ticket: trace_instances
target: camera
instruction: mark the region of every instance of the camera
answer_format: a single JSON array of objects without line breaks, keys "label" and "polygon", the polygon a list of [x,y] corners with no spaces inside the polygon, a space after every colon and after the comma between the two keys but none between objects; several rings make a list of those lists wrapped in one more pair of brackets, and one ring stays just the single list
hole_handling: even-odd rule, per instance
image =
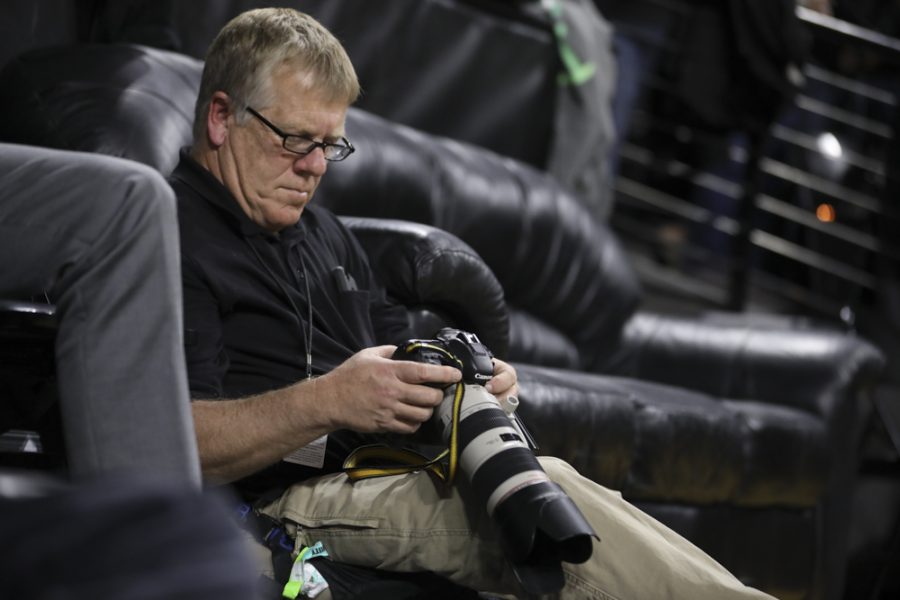
[{"label": "camera", "polygon": [[562,588],[564,581],[560,562],[582,563],[590,557],[595,533],[573,501],[558,485],[550,480],[535,456],[530,437],[515,413],[517,399],[509,398],[504,406],[482,386],[493,376],[492,354],[472,333],[445,327],[437,333],[435,339],[410,340],[399,346],[392,358],[452,366],[461,369],[464,392],[460,398],[454,386],[449,386],[435,415],[445,443],[458,453],[459,466],[469,483],[469,490],[484,507],[499,529],[501,544],[519,581],[530,594],[552,593]]}]

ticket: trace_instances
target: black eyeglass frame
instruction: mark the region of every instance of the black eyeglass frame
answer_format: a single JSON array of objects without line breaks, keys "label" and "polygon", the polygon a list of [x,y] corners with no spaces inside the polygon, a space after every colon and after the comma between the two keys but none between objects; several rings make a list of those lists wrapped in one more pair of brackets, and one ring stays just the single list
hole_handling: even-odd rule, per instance
[{"label": "black eyeglass frame", "polygon": [[[289,134],[283,131],[265,118],[261,114],[251,107],[247,105],[246,110],[282,139],[282,144],[284,149],[289,152],[303,156],[307,155],[312,152],[317,148],[322,148],[325,159],[332,162],[338,162],[343,160],[355,152],[355,148],[349,140],[345,137],[340,138],[343,143],[339,144],[324,142],[319,142],[297,134]],[[300,140],[309,145],[307,149],[303,151],[298,150],[288,147],[288,142],[291,138]],[[343,154],[333,155],[329,158],[329,153],[334,151],[347,152]]]}]

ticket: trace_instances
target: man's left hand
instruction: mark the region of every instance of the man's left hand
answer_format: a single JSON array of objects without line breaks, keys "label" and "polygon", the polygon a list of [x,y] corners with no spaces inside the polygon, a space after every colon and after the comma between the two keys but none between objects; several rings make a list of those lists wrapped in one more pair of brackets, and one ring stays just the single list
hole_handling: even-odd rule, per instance
[{"label": "man's left hand", "polygon": [[485,386],[486,390],[495,396],[498,400],[502,401],[509,396],[515,396],[518,394],[517,375],[515,369],[510,365],[499,359],[493,359],[494,369],[493,377],[489,380]]}]

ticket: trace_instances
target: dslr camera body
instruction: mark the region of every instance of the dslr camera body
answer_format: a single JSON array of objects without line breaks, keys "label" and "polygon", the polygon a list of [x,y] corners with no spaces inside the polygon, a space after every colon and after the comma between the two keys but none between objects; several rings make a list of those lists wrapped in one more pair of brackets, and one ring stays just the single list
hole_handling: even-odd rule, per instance
[{"label": "dslr camera body", "polygon": [[560,562],[582,563],[592,555],[592,538],[598,537],[570,497],[555,483],[551,481],[536,458],[530,436],[515,414],[518,401],[511,397],[502,404],[482,386],[493,376],[492,354],[474,334],[451,328],[444,328],[438,332],[435,339],[410,340],[399,346],[392,358],[457,367],[463,372],[464,394],[458,407],[453,385],[446,388],[444,400],[434,413],[444,440],[449,446],[453,426],[456,419],[456,445],[459,455],[459,467],[466,476],[476,500],[484,506],[499,530],[501,544],[519,581],[530,594],[548,594],[562,589],[564,581]]}]

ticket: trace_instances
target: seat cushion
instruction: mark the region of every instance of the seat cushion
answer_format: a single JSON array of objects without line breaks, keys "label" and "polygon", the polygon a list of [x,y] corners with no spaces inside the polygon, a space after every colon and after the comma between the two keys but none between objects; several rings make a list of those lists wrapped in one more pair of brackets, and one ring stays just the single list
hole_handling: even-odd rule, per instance
[{"label": "seat cushion", "polygon": [[510,332],[510,343],[509,360],[531,364],[572,369],[577,369],[579,365],[579,351],[570,338],[551,325],[537,318],[527,311],[521,310],[511,306],[509,310]]},{"label": "seat cushion", "polygon": [[826,430],[821,419],[800,409],[733,399],[723,399],[655,383],[555,369],[516,365],[520,378],[522,415],[541,447],[539,452],[564,458],[586,476],[606,486],[622,491],[626,498],[643,501],[706,504],[724,503],[744,507],[765,506],[810,507],[816,504],[824,492],[828,473]]}]

